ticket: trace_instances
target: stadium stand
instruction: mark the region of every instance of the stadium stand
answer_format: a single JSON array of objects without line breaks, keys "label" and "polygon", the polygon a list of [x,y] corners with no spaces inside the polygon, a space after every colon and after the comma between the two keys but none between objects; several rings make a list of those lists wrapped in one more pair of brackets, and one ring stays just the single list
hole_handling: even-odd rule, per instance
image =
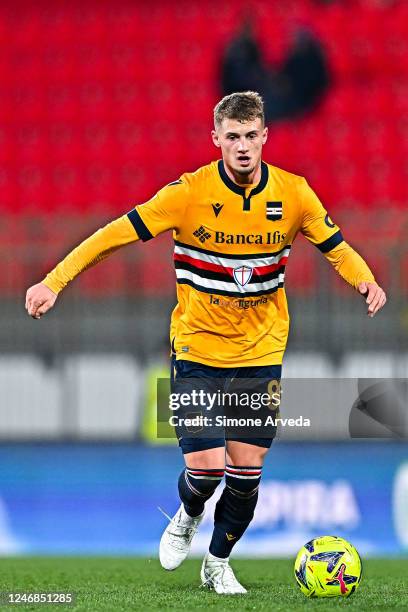
[{"label": "stadium stand", "polygon": [[[215,157],[209,134],[212,107],[219,96],[219,65],[221,54],[242,19],[247,4],[241,0],[213,2],[209,0],[171,3],[159,0],[152,5],[125,0],[115,5],[105,1],[49,3],[24,0],[17,4],[5,0],[0,7],[0,206],[3,214],[0,230],[4,270],[0,283],[5,295],[15,295],[92,229],[150,197],[161,185]],[[346,236],[355,235],[359,247],[366,217],[355,212],[360,209],[393,221],[396,235],[402,224],[408,192],[405,161],[408,145],[406,112],[408,103],[407,2],[396,2],[389,6],[355,0],[352,11],[347,3],[335,2],[326,5],[308,0],[287,1],[283,11],[280,3],[257,0],[251,3],[257,36],[269,61],[278,63],[283,56],[294,27],[301,24],[311,28],[326,50],[333,78],[332,88],[317,111],[293,122],[283,122],[272,127],[264,158],[306,177],[333,214],[341,220]],[[170,296],[173,279],[164,260],[169,254],[168,238],[155,249],[155,262],[138,251],[128,266],[124,257],[104,264],[105,269],[81,280],[81,288],[92,296],[133,291]],[[298,257],[299,266],[291,271],[300,294],[314,293],[317,276],[313,260]],[[397,236],[386,233],[385,243],[392,248]],[[387,257],[377,264],[381,270],[389,268]],[[370,237],[376,231],[368,221]]]},{"label": "stadium stand", "polygon": [[[105,2],[51,4],[25,1],[24,17],[16,4],[4,1],[0,10],[1,43],[1,114],[2,208],[12,212],[41,210],[46,213],[89,210],[119,213],[132,202],[146,199],[161,183],[212,158],[214,153],[206,128],[211,122],[211,109],[218,96],[217,73],[219,55],[240,20],[245,2],[217,2],[217,11],[209,0],[176,4],[158,1],[152,10],[143,3],[120,2],[118,6]],[[408,53],[405,32],[408,8],[403,1],[386,8],[355,1],[352,12],[343,2],[324,6],[307,0],[298,0],[281,11],[278,2],[253,2],[259,39],[268,57],[278,63],[294,23],[309,23],[326,48],[334,78],[334,87],[317,113],[273,129],[266,157],[298,173],[313,174],[313,185],[333,208],[351,200],[370,207],[386,199],[396,205],[405,204],[406,182],[401,163],[407,146],[405,113],[407,102]],[[339,171],[347,176],[342,190],[337,179]]]}]

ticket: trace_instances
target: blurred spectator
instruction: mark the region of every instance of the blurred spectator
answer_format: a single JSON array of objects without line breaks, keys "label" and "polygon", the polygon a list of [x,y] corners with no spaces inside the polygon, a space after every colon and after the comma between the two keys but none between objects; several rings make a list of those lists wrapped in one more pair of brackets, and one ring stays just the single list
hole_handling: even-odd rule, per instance
[{"label": "blurred spectator", "polygon": [[232,41],[226,51],[223,59],[222,70],[222,83],[224,95],[238,91],[249,90],[257,91],[262,94],[265,90],[265,86],[269,78],[269,71],[264,62],[262,54],[254,35],[251,21],[246,20],[238,34]]},{"label": "blurred spectator", "polygon": [[348,0],[315,0],[315,3],[318,4],[323,5],[327,5],[343,3]]},{"label": "blurred spectator", "polygon": [[253,33],[252,24],[247,21],[227,48],[222,63],[222,86],[224,95],[237,91],[243,91],[249,89],[259,91],[264,98],[267,118],[269,122],[295,117],[315,108],[329,84],[329,74],[325,54],[321,44],[311,32],[305,29],[300,29],[295,32],[292,44],[280,68],[275,71],[267,65]]},{"label": "blurred spectator", "polygon": [[317,103],[328,86],[329,82],[329,77],[325,54],[319,41],[308,30],[302,29],[295,33],[293,45],[284,62],[280,75],[283,89],[286,93],[286,111],[288,116],[296,115],[313,108]]}]

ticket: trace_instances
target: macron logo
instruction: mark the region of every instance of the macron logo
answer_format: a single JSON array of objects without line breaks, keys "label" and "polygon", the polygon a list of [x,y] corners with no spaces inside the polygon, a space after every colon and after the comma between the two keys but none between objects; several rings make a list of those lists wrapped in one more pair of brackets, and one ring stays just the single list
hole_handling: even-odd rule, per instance
[{"label": "macron logo", "polygon": [[223,208],[223,204],[217,203],[213,204],[212,203],[212,207],[215,215],[217,218]]}]

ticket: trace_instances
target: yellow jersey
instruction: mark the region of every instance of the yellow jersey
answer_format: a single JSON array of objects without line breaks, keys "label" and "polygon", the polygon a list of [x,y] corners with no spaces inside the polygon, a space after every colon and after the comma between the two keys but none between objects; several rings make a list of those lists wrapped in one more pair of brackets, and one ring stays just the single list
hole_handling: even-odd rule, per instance
[{"label": "yellow jersey", "polygon": [[262,162],[260,182],[256,185],[239,186],[228,177],[222,159],[185,174],[159,191],[153,198],[95,233],[67,256],[42,282],[57,293],[82,270],[102,259],[120,246],[138,239],[147,241],[167,230],[173,230],[174,246],[174,264],[176,273],[178,302],[172,314],[170,336],[177,359],[184,359],[218,367],[277,365],[281,363],[286,346],[289,327],[289,316],[284,286],[286,266],[294,240],[300,232],[324,254],[343,277],[355,287],[362,281],[373,282],[374,278],[364,261],[343,239],[342,234],[304,178]]}]

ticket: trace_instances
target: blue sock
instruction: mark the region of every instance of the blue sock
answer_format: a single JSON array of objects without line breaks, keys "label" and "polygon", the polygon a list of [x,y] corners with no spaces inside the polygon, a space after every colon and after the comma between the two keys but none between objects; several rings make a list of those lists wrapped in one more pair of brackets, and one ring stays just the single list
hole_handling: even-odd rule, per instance
[{"label": "blue sock", "polygon": [[214,530],[209,550],[211,554],[221,558],[226,558],[230,555],[232,548],[245,532],[253,517],[257,502],[259,485],[262,471],[262,467],[238,466],[227,465],[225,470],[226,486],[216,506],[214,518]]},{"label": "blue sock", "polygon": [[179,477],[178,486],[180,498],[184,505],[185,510],[190,517],[195,517],[203,513],[205,502],[211,497],[224,476],[224,469],[199,469],[186,467],[181,473]]}]

